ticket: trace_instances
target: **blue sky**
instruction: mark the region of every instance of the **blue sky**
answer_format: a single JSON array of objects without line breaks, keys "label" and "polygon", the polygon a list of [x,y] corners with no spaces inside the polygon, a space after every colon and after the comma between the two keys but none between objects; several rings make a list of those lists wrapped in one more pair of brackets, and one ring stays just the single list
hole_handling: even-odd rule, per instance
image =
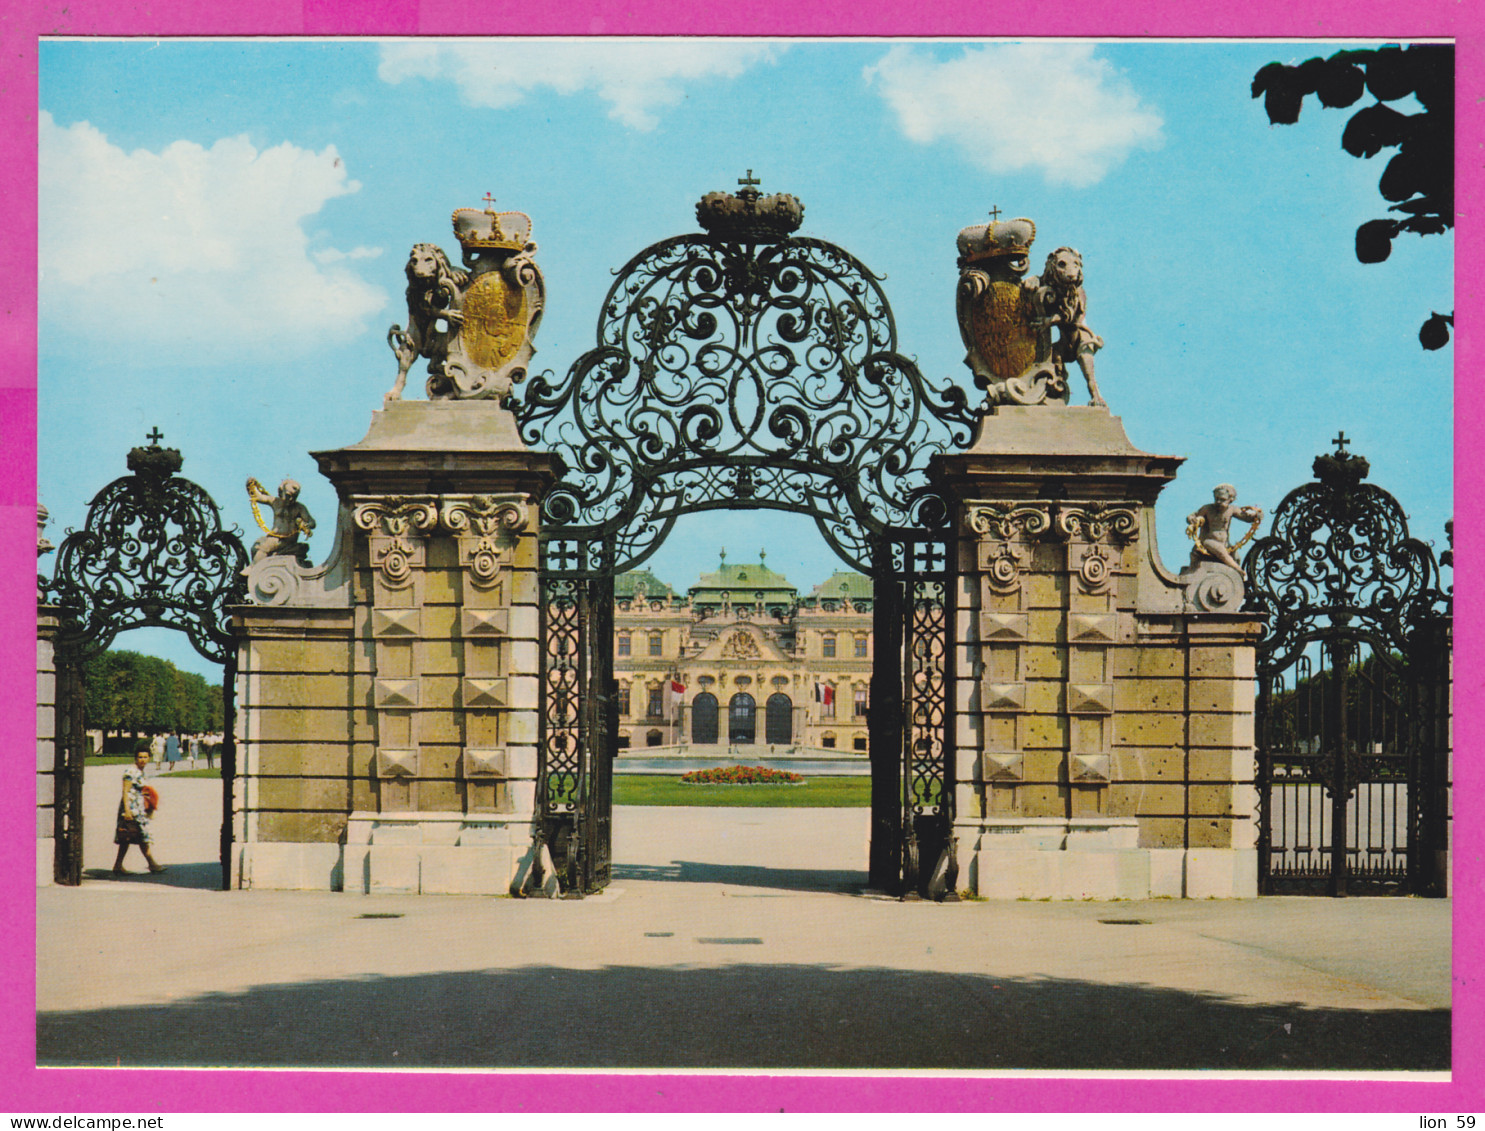
[{"label": "blue sky", "polygon": [[[430,240],[457,252],[447,217],[493,192],[501,207],[529,212],[549,295],[534,367],[562,373],[590,345],[610,274],[651,242],[695,229],[694,201],[753,169],[766,192],[791,191],[806,204],[803,233],[840,244],[885,278],[902,348],[931,381],[972,387],[954,317],[955,234],[996,207],[1037,221],[1033,261],[1062,243],[1083,251],[1101,389],[1137,446],[1188,459],[1159,504],[1159,540],[1168,567],[1184,564],[1183,519],[1223,480],[1271,512],[1341,428],[1409,513],[1414,534],[1440,544],[1452,506],[1452,349],[1423,353],[1415,329],[1430,312],[1453,310],[1452,236],[1400,240],[1386,264],[1361,266],[1351,252],[1355,226],[1382,213],[1376,184],[1386,157],[1358,162],[1338,148],[1347,113],[1307,106],[1298,125],[1272,128],[1247,88],[1260,65],[1332,53],[1338,43],[670,41],[55,41],[41,45],[39,487],[55,544],[154,425],[250,541],[255,533],[242,482],[296,477],[322,527],[312,543],[316,562],[329,550],[336,503],[308,453],[359,441],[396,371],[385,328],[405,319],[402,267],[411,244]],[[726,547],[734,562],[768,549],[768,563],[806,589],[839,566],[809,522],[768,511],[684,520],[648,568],[683,588]],[[120,640],[204,672],[182,636],[161,632]]]}]

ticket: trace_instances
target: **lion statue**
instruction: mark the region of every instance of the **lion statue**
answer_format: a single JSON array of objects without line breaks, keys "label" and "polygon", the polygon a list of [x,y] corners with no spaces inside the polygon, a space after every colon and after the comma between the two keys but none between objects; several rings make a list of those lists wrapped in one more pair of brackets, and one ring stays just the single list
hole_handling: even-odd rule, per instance
[{"label": "lion statue", "polygon": [[398,371],[394,385],[384,398],[388,402],[401,399],[409,370],[419,356],[428,357],[430,375],[441,377],[450,342],[458,333],[463,321],[463,299],[470,277],[468,272],[453,265],[443,250],[435,244],[419,243],[413,247],[405,268],[409,326],[406,331],[396,323],[388,330],[388,343],[398,360]]},{"label": "lion statue", "polygon": [[1048,255],[1043,273],[1038,279],[1029,279],[1022,284],[1034,289],[1036,301],[1042,315],[1036,324],[1041,327],[1059,327],[1059,339],[1053,349],[1054,360],[1063,371],[1073,362],[1080,366],[1087,383],[1092,407],[1106,407],[1095,380],[1093,354],[1105,345],[1103,340],[1090,329],[1086,322],[1087,300],[1083,285],[1083,265],[1080,253],[1071,247],[1059,247]]}]

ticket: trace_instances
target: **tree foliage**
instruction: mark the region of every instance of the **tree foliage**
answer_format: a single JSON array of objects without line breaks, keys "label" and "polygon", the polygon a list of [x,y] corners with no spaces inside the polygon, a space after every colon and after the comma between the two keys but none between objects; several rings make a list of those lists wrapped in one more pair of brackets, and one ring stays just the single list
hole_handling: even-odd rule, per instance
[{"label": "tree foliage", "polygon": [[171,662],[130,651],[108,651],[90,660],[84,668],[85,717],[88,726],[108,733],[126,731],[149,734],[168,733],[211,733],[222,729],[223,709],[221,689],[197,674],[178,670]]},{"label": "tree foliage", "polygon": [[[1356,229],[1355,253],[1361,263],[1379,263],[1390,257],[1393,239],[1402,234],[1438,235],[1454,227],[1454,46],[1429,44],[1343,50],[1327,58],[1313,58],[1297,65],[1270,63],[1259,70],[1252,81],[1252,97],[1262,97],[1271,124],[1292,124],[1298,121],[1305,98],[1312,94],[1327,108],[1348,108],[1367,96],[1376,99],[1353,113],[1342,133],[1341,147],[1354,157],[1371,159],[1384,151],[1393,151],[1380,177],[1379,191],[1392,215],[1367,221]],[[1448,343],[1454,315],[1435,312],[1420,327],[1419,337],[1424,349],[1438,349]],[[1412,97],[1422,109],[1407,114],[1387,104]]]}]

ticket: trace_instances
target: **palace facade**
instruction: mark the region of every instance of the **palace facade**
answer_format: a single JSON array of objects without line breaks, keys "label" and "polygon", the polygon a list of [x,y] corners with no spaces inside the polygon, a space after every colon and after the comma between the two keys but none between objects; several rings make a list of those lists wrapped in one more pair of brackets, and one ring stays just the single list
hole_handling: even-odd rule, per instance
[{"label": "palace facade", "polygon": [[807,747],[866,754],[867,710],[873,651],[870,579],[856,572],[838,571],[804,597],[781,575],[766,567],[762,552],[757,563],[728,564],[724,558],[717,571],[703,574],[682,596],[647,570],[632,571],[616,578],[614,666],[619,688],[619,748],[624,749],[672,745]]}]

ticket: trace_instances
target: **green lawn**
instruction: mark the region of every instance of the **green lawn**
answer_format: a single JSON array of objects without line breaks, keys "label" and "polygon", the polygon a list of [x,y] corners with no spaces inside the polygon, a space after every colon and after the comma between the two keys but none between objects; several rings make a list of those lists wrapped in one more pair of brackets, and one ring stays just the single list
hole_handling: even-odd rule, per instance
[{"label": "green lawn", "polygon": [[683,785],[674,777],[651,775],[615,775],[612,802],[617,805],[777,807],[869,807],[871,781],[869,777],[811,777],[802,784],[720,785]]}]

